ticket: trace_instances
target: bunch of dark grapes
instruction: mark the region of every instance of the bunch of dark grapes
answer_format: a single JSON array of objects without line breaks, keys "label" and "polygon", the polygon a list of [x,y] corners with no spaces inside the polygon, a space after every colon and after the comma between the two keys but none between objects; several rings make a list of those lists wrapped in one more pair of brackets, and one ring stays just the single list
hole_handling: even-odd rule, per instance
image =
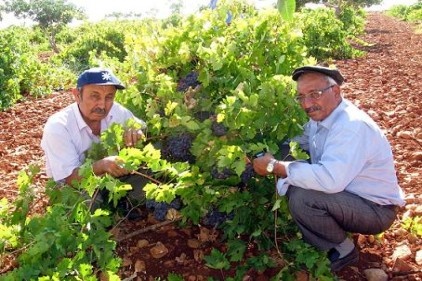
[{"label": "bunch of dark grapes", "polygon": [[171,203],[170,201],[169,207],[177,210],[180,210],[182,206],[182,202],[180,198],[181,197],[177,197],[173,200],[172,201]]},{"label": "bunch of dark grapes", "polygon": [[245,169],[240,176],[241,181],[238,185],[238,189],[240,190],[244,190],[247,186],[247,184],[251,178],[253,178],[256,174],[253,168],[253,167],[252,163],[248,163],[245,168]]},{"label": "bunch of dark grapes", "polygon": [[153,214],[154,218],[160,221],[164,221],[168,210],[171,208],[178,210],[180,210],[182,206],[182,203],[179,197],[177,197],[169,204],[165,202],[157,202],[154,200],[148,199],[145,204],[146,208],[151,212],[153,212]]},{"label": "bunch of dark grapes", "polygon": [[247,184],[250,179],[256,175],[255,171],[253,167],[252,163],[248,163],[245,168],[245,169],[242,173],[240,177],[242,183]]},{"label": "bunch of dark grapes", "polygon": [[176,135],[168,137],[166,140],[162,150],[161,150],[163,157],[167,160],[171,162],[183,162],[187,161],[191,164],[195,162],[195,157],[191,154],[190,149],[192,145],[193,138],[190,134],[184,133],[185,134]]},{"label": "bunch of dark grapes", "polygon": [[224,124],[213,121],[211,127],[212,131],[215,136],[222,136],[226,135],[228,130],[226,126],[224,126]]},{"label": "bunch of dark grapes", "polygon": [[219,171],[217,167],[213,167],[211,170],[211,176],[215,179],[224,180],[228,178],[233,175],[234,175],[234,172],[231,170],[227,168],[225,168],[221,171]]},{"label": "bunch of dark grapes", "polygon": [[163,202],[157,202],[154,208],[153,214],[155,219],[156,219],[160,221],[164,221],[168,210],[169,208],[167,203]]},{"label": "bunch of dark grapes", "polygon": [[201,111],[194,113],[194,117],[200,121],[202,122],[208,119],[212,116],[213,116],[212,112],[206,111]]},{"label": "bunch of dark grapes", "polygon": [[232,220],[234,216],[234,214],[232,213],[226,214],[228,213],[218,211],[217,209],[212,209],[212,210],[208,212],[206,216],[202,218],[202,224],[205,226],[213,227],[217,227],[228,220]]},{"label": "bunch of dark grapes", "polygon": [[198,80],[198,73],[194,72],[190,72],[184,77],[180,79],[177,87],[177,91],[181,91],[183,92],[190,88],[191,86],[193,89],[197,86],[201,84],[200,83]]}]

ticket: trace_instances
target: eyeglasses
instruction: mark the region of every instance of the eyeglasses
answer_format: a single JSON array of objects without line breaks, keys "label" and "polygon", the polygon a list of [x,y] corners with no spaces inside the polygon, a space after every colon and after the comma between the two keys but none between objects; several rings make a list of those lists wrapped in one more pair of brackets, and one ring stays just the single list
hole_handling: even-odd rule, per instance
[{"label": "eyeglasses", "polygon": [[323,93],[331,88],[335,86],[334,83],[333,85],[329,85],[329,86],[325,88],[320,90],[312,91],[309,94],[305,95],[299,95],[295,97],[295,100],[300,103],[302,103],[306,101],[306,99],[310,99],[314,101],[320,99]]}]

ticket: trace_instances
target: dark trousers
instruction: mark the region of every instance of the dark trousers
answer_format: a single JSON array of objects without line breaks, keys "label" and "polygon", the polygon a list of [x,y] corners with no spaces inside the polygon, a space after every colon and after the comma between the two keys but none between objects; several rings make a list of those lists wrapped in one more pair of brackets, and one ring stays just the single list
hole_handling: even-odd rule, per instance
[{"label": "dark trousers", "polygon": [[298,187],[290,186],[287,193],[289,208],[292,216],[299,228],[303,236],[304,241],[323,251],[329,250],[345,240],[348,232],[352,233],[371,234],[377,234],[382,232],[389,228],[395,220],[397,213],[397,207],[390,205],[383,206],[362,198],[356,195],[345,191],[333,194],[329,194],[318,191],[308,190]]}]

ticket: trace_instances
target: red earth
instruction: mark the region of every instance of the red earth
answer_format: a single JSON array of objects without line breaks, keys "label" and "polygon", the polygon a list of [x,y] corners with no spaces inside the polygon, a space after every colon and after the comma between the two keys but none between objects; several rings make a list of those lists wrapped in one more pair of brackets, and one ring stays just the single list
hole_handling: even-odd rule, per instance
[{"label": "red earth", "polygon": [[[392,146],[399,182],[406,194],[407,205],[401,209],[394,225],[380,237],[353,234],[360,251],[360,260],[358,264],[344,269],[336,275],[342,280],[369,280],[364,269],[373,268],[382,269],[388,276],[388,280],[422,280],[422,238],[402,225],[404,221],[422,215],[422,128],[421,124],[422,104],[422,34],[416,34],[412,26],[379,13],[369,13],[365,33],[361,38],[369,44],[363,48],[367,55],[357,59],[340,60],[333,62],[343,73],[347,80],[343,88],[344,97],[352,100],[375,119],[385,132]],[[117,253],[123,260],[123,265],[119,274],[123,280],[154,280],[159,277],[164,278],[170,273],[182,274],[185,280],[205,280],[211,276],[218,280],[224,280],[234,272],[235,268],[226,271],[214,270],[206,267],[202,257],[214,247],[224,251],[226,245],[220,240],[219,231],[197,226],[181,228],[173,221],[157,222],[150,216],[146,216],[142,219],[134,221],[124,221],[112,231],[118,239]],[[70,92],[55,93],[43,98],[28,98],[0,114],[0,155],[2,159],[0,166],[2,178],[0,185],[0,198],[4,197],[13,202],[18,192],[16,182],[18,173],[30,164],[37,164],[43,167],[43,155],[40,145],[43,126],[49,116],[73,101]],[[46,176],[42,173],[36,180],[37,196],[32,205],[33,212],[42,213],[48,203],[43,193]],[[0,255],[0,274],[10,270],[14,267],[14,255]],[[243,280],[269,280],[277,270],[262,272],[249,272]],[[297,280],[308,280],[308,274],[304,271],[297,275]],[[252,243],[248,253],[253,253],[255,249]]]}]

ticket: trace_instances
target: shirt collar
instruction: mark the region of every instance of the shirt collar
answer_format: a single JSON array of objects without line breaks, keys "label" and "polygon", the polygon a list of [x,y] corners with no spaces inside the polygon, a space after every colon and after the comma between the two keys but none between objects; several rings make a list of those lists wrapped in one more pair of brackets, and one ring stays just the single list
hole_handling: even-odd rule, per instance
[{"label": "shirt collar", "polygon": [[347,106],[346,100],[342,99],[341,103],[337,106],[329,116],[323,120],[319,122],[316,122],[318,126],[322,126],[328,129],[330,129],[337,118],[341,113]]}]

